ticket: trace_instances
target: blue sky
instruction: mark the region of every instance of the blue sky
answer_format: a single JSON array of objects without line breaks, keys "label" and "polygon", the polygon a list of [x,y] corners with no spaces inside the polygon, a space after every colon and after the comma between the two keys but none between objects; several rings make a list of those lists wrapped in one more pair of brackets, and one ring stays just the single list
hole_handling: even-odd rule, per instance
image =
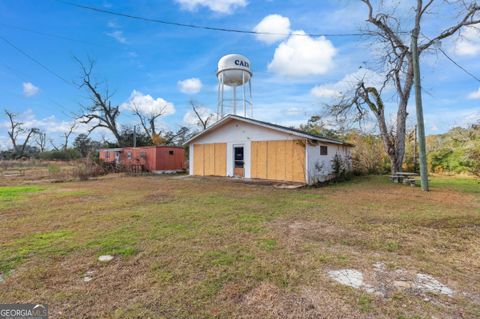
[{"label": "blue sky", "polygon": [[[287,36],[267,39],[245,34],[228,33],[176,27],[150,23],[83,10],[52,0],[0,0],[0,35],[70,82],[78,79],[79,69],[72,56],[85,60],[90,56],[96,60],[95,74],[99,80],[108,82],[110,88],[116,92],[112,100],[117,104],[128,103],[133,91],[151,107],[168,102],[169,114],[160,123],[167,128],[174,129],[189,123],[189,100],[193,99],[214,112],[216,105],[216,68],[219,57],[229,53],[241,53],[251,60],[254,76],[252,81],[255,118],[286,125],[299,125],[311,115],[321,113],[323,104],[332,100],[336,92],[366,71],[374,82],[379,72],[374,63],[376,51],[369,39],[356,37],[324,37],[318,38]],[[179,22],[251,30],[257,26],[260,30],[303,31],[313,34],[346,33],[356,32],[365,25],[366,8],[358,1],[217,0],[113,1],[97,1],[75,0],[79,3],[124,13]],[[86,103],[86,93],[51,74],[0,40],[0,110],[5,108],[19,113],[27,125],[41,127],[56,141],[71,121],[70,113],[78,112],[80,103]],[[441,55],[431,54],[422,57],[425,114],[427,133],[441,133],[456,125],[465,125],[480,118],[480,84],[460,70]],[[480,77],[480,33],[470,29],[460,38],[456,37],[442,43],[442,48],[471,72]],[[429,17],[425,24],[425,32],[432,37],[444,26],[453,23],[456,13],[440,6],[436,10],[443,18]],[[0,119],[0,147],[8,147],[5,124]],[[403,1],[397,10],[407,18],[411,6],[410,1]],[[125,108],[122,115],[122,123],[133,123],[136,119]],[[413,99],[412,95],[409,124],[414,124]],[[179,81],[193,79],[186,88],[182,88]],[[390,112],[395,112],[394,99],[389,98]]]}]

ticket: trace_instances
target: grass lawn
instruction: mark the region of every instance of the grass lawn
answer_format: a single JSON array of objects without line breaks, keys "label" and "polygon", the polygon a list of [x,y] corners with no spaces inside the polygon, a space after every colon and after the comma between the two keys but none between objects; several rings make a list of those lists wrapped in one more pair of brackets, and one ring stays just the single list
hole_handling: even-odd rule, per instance
[{"label": "grass lawn", "polygon": [[[432,192],[423,194],[420,189],[389,183],[385,177],[365,177],[328,187],[288,190],[216,179],[157,177],[108,177],[93,181],[0,187],[0,272],[4,280],[0,284],[0,303],[39,302],[49,304],[50,318],[384,318],[480,318],[480,184],[473,180],[462,178],[432,177]],[[453,290],[452,296],[428,292],[411,286],[392,289],[391,283],[399,277],[418,273],[431,275]],[[365,281],[377,284],[382,293],[373,293],[339,284],[327,275],[330,270],[353,269],[363,272]],[[113,254],[115,259],[106,263],[98,262],[98,255]]]}]

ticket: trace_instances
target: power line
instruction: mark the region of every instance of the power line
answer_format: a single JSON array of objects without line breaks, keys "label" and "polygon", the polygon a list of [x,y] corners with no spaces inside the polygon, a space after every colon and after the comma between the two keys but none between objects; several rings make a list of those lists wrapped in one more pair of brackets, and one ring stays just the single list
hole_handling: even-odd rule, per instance
[{"label": "power line", "polygon": [[[63,0],[53,0],[61,3],[78,8],[111,15],[132,19],[155,23],[195,29],[201,29],[213,31],[237,33],[259,35],[295,36],[321,37],[319,36],[333,37],[365,36],[372,36],[368,33],[337,33],[325,34],[303,33],[286,33],[264,32],[250,30],[229,28],[224,28],[201,25],[184,23],[159,19],[150,18],[122,13],[101,8],[83,5]],[[409,33],[401,31],[398,33]]]},{"label": "power line", "polygon": [[440,48],[438,48],[441,53],[449,60],[455,65],[471,77],[477,81],[480,82],[480,78],[470,72],[454,60],[442,49]]},{"label": "power line", "polygon": [[[465,68],[448,55],[440,46],[436,47],[436,49],[437,49],[450,61],[456,66],[468,75],[477,81],[480,82],[480,78],[470,72]],[[426,38],[428,41],[432,41],[432,39],[431,39],[424,34],[422,32],[422,36]]]},{"label": "power line", "polygon": [[40,66],[48,72],[67,84],[73,86],[73,84],[43,64],[29,54],[18,47],[10,41],[4,37],[0,35],[0,39],[20,53],[35,63]]}]

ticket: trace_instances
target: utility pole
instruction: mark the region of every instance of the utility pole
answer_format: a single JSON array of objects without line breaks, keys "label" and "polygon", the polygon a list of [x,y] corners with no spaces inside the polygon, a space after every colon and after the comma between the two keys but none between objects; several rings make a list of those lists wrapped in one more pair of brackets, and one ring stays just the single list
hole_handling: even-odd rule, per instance
[{"label": "utility pole", "polygon": [[133,147],[136,147],[136,125],[134,125],[133,128]]},{"label": "utility pole", "polygon": [[427,166],[425,133],[423,111],[421,89],[421,81],[419,60],[418,45],[418,33],[416,29],[412,33],[412,43],[411,45],[414,75],[415,95],[416,106],[417,128],[419,151],[420,172],[421,180],[421,187],[423,191],[429,191],[428,178]]}]

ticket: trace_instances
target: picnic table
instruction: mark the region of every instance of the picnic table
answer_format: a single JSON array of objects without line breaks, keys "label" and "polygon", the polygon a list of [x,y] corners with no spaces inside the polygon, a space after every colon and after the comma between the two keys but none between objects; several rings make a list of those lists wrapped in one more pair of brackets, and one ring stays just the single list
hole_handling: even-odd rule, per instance
[{"label": "picnic table", "polygon": [[418,175],[417,173],[407,172],[398,172],[390,176],[390,179],[395,183],[399,183],[408,184],[413,187],[414,186],[416,186],[416,181],[415,176],[419,176]]}]

